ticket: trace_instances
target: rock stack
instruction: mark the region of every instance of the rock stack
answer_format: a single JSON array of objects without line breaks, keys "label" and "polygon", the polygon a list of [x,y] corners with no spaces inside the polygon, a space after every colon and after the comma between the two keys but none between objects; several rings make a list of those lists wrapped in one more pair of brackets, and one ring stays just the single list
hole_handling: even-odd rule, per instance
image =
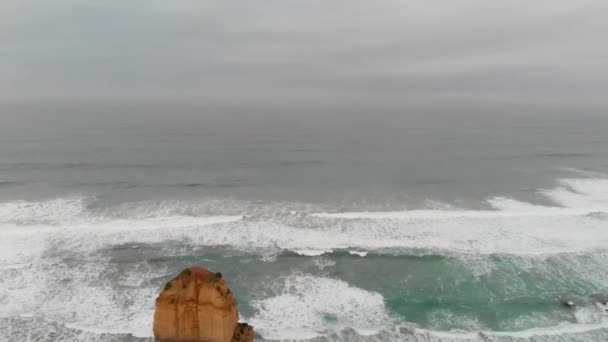
[{"label": "rock stack", "polygon": [[175,278],[169,282],[156,300],[156,306],[153,329],[156,342],[250,342],[254,339],[252,327],[244,323],[238,323],[238,314],[237,305],[233,295],[220,273],[213,273],[199,267],[193,267],[183,271]]}]

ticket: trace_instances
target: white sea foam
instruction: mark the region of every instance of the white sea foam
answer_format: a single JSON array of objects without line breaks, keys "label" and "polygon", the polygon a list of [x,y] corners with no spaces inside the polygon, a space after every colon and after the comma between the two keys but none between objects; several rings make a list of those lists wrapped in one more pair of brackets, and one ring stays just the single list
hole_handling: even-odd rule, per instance
[{"label": "white sea foam", "polygon": [[[558,325],[550,327],[536,328],[529,329],[517,332],[495,332],[491,331],[485,332],[485,336],[504,336],[528,339],[531,338],[539,338],[563,335],[579,334],[602,329],[608,328],[608,325],[604,324],[585,324],[564,322]],[[579,339],[569,339],[567,340],[581,341],[580,336]],[[603,336],[608,336],[605,332]]]},{"label": "white sea foam", "polygon": [[574,216],[586,215],[597,212],[608,212],[608,179],[561,179],[555,189],[540,190],[539,194],[554,202],[556,206],[537,205],[499,196],[486,200],[494,210],[475,210],[459,209],[448,206],[441,210],[433,209],[375,212],[365,212],[310,213],[312,217],[343,219],[435,219],[458,218],[498,218],[519,217]]},{"label": "white sea foam", "polygon": [[351,286],[345,281],[302,274],[296,274],[283,279],[282,290],[273,297],[255,301],[251,304],[257,313],[248,320],[265,339],[304,339],[327,335],[348,328],[352,328],[363,334],[373,334],[389,326],[391,322],[386,310],[382,296],[378,293],[367,291]]},{"label": "white sea foam", "polygon": [[[453,208],[394,212],[307,214],[300,209],[297,214],[265,212],[243,219],[250,212],[230,210],[231,215],[202,216],[197,212],[179,209],[164,210],[158,206],[148,207],[144,204],[126,204],[127,213],[94,212],[88,209],[88,197],[74,197],[38,202],[20,201],[0,204],[0,317],[26,314],[45,317],[81,328],[109,332],[127,332],[149,337],[152,307],[150,300],[157,290],[138,279],[118,279],[126,288],[118,292],[114,283],[105,283],[91,275],[98,274],[109,265],[95,254],[98,250],[126,243],[161,243],[167,241],[178,241],[199,246],[228,246],[236,249],[274,256],[284,249],[308,256],[317,256],[339,250],[364,257],[370,251],[396,253],[417,250],[466,255],[501,253],[516,255],[571,253],[605,251],[608,244],[608,232],[605,218],[591,213],[608,213],[608,181],[601,179],[563,179],[557,188],[541,192],[560,206],[542,206],[501,197],[487,199],[493,210],[465,210]],[[365,334],[384,328],[388,321],[381,295],[355,288],[340,280],[295,274],[284,281],[285,291],[255,303],[256,315],[252,318],[265,337],[288,338],[321,336],[352,327]],[[599,329],[605,317],[603,313],[576,311],[580,325],[559,327],[556,334]],[[82,257],[82,264],[74,268],[62,267],[62,261],[48,256],[55,250],[70,251]],[[589,281],[600,284],[606,280],[604,275],[590,276]],[[63,287],[69,290],[56,292],[49,284]],[[544,334],[548,332],[529,331],[521,335]],[[319,269],[332,265],[322,262]],[[152,275],[141,274],[143,279]]]},{"label": "white sea foam", "polygon": [[[0,317],[10,317],[21,316],[42,317],[57,322],[62,322],[68,326],[98,333],[129,333],[139,336],[151,336],[151,318],[153,314],[153,303],[150,299],[155,297],[158,289],[146,284],[134,284],[130,286],[124,283],[119,287],[113,280],[104,278],[110,266],[102,260],[83,260],[77,265],[67,266],[59,259],[52,258],[38,261],[18,270],[2,272],[0,284]],[[138,272],[139,277],[144,279],[155,275]]]},{"label": "white sea foam", "polygon": [[340,219],[370,219],[381,220],[394,219],[398,220],[417,219],[423,219],[434,220],[467,218],[478,219],[530,217],[578,216],[592,213],[600,211],[608,211],[608,206],[604,207],[578,208],[568,208],[541,206],[502,197],[494,197],[486,201],[496,210],[458,210],[454,209],[450,210],[413,210],[399,211],[377,212],[362,212],[312,213],[308,216],[321,218]]},{"label": "white sea foam", "polygon": [[87,219],[86,208],[86,203],[90,198],[82,196],[75,196],[71,197],[53,199],[39,202],[25,201],[21,201],[0,203],[0,222],[5,223],[12,223],[21,225],[38,224],[47,224],[51,225],[58,224],[68,224],[76,221],[81,222]]},{"label": "white sea foam", "polygon": [[189,240],[191,232],[193,237],[204,233],[209,234],[210,230],[203,229],[205,226],[230,223],[242,220],[242,216],[189,217],[182,216],[132,220],[120,219],[111,220],[98,218],[89,222],[81,220],[75,220],[71,223],[58,226],[38,223],[34,225],[24,226],[20,224],[5,223],[0,225],[0,267],[25,262],[34,257],[39,256],[51,245],[57,244],[60,248],[93,252],[101,248],[113,245],[132,242],[155,243],[170,240]]},{"label": "white sea foam", "polygon": [[[69,198],[38,202],[17,202],[0,204],[0,317],[13,317],[21,315],[40,317],[67,324],[67,326],[102,333],[129,333],[139,336],[150,336],[153,301],[158,289],[147,282],[160,274],[144,274],[140,269],[134,271],[132,278],[106,279],[101,275],[112,271],[106,260],[96,254],[98,250],[117,244],[139,241],[154,242],[166,241],[174,238],[187,239],[187,233],[201,227],[239,221],[243,216],[216,216],[208,217],[170,216],[164,217],[155,215],[137,219],[120,219],[95,215],[87,211],[82,199]],[[54,253],[67,253],[78,259],[78,263],[68,266],[62,258]]]},{"label": "white sea foam", "polygon": [[324,254],[333,252],[333,250],[313,249],[293,249],[292,251],[297,254],[305,256],[319,256]]},{"label": "white sea foam", "polygon": [[161,202],[144,202],[126,203],[120,206],[100,211],[91,211],[87,208],[90,203],[95,201],[95,197],[79,196],[72,196],[64,198],[58,198],[42,201],[20,201],[0,203],[0,224],[13,224],[21,226],[39,226],[43,225],[60,226],[68,226],[94,224],[106,224],[110,222],[131,222],[135,224],[159,221],[170,221],[179,220],[178,225],[182,225],[187,220],[202,219],[212,222],[216,217],[219,223],[227,218],[242,218],[244,215],[222,215],[196,214],[197,205],[173,201]]},{"label": "white sea foam", "polygon": [[564,322],[555,326],[529,329],[520,331],[499,332],[495,331],[485,331],[481,330],[473,331],[436,331],[407,326],[402,327],[396,332],[388,331],[376,340],[391,341],[450,342],[520,342],[527,341],[550,342],[600,341],[604,341],[608,336],[607,326],[602,324],[584,324]]},{"label": "white sea foam", "polygon": [[462,327],[463,330],[470,331],[480,331],[483,327],[482,323],[475,317],[473,315],[469,315],[462,313],[455,313],[448,309],[439,309],[431,312],[427,317],[428,321],[429,329],[443,330],[443,327],[453,325],[458,321],[458,326]]},{"label": "white sea foam", "polygon": [[323,270],[326,268],[331,267],[336,265],[336,262],[330,259],[322,257],[319,257],[314,260],[315,265],[321,270]]},{"label": "white sea foam", "polygon": [[553,201],[562,206],[569,208],[579,208],[586,209],[590,211],[607,211],[608,207],[608,179],[563,179],[559,181],[559,187],[541,192]]},{"label": "white sea foam", "polygon": [[599,303],[594,304],[596,305],[590,305],[576,308],[574,313],[577,323],[586,324],[603,324],[608,325],[608,314],[606,306]]},{"label": "white sea foam", "polygon": [[[306,216],[267,216],[243,218],[247,214],[203,217],[188,215],[177,215],[171,211],[164,217],[158,209],[132,209],[138,214],[134,217],[99,216],[87,211],[82,199],[54,200],[40,203],[20,202],[0,204],[0,231],[1,241],[0,263],[17,262],[20,256],[35,255],[43,250],[46,242],[58,243],[61,247],[91,251],[110,245],[134,242],[145,243],[158,243],[169,240],[176,240],[203,246],[228,246],[246,251],[261,250],[265,253],[286,250],[309,256],[314,256],[338,250],[355,251],[359,256],[373,250],[388,250],[392,253],[415,250],[476,254],[504,253],[509,254],[534,254],[573,253],[605,249],[608,244],[608,233],[605,218],[590,213],[606,213],[605,196],[602,190],[606,182],[563,180],[571,187],[575,187],[576,191],[553,189],[560,194],[546,192],[566,203],[565,198],[570,198],[571,207],[553,207],[536,205],[502,197],[491,198],[487,201],[496,210],[419,210],[391,212],[314,214]],[[592,210],[580,205],[579,197],[584,193],[587,202],[593,204]]]}]

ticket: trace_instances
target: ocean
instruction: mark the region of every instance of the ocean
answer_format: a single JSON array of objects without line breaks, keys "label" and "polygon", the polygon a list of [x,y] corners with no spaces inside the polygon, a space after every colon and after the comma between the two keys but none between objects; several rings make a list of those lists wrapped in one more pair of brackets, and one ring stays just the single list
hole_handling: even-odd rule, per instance
[{"label": "ocean", "polygon": [[8,1],[0,15],[4,43],[0,50],[0,273],[0,341],[138,341],[152,341],[153,302],[165,283],[186,267],[198,266],[222,273],[237,298],[241,320],[253,325],[260,341],[608,341],[608,104],[605,99],[608,80],[604,38],[606,5],[601,1],[527,3],[462,0],[441,4],[431,1],[273,1],[246,4],[238,1],[60,2]]},{"label": "ocean", "polygon": [[[8,340],[59,341],[66,340],[122,341],[150,337],[155,298],[164,284],[183,268],[196,265],[222,272],[238,299],[242,319],[252,324],[262,339],[321,340],[519,341],[530,335],[541,341],[603,340],[608,334],[608,317],[600,303],[608,299],[608,222],[608,136],[604,134],[608,117],[553,118],[546,116],[499,120],[464,116],[445,125],[434,118],[399,115],[354,119],[338,116],[318,122],[307,117],[277,118],[209,114],[205,109],[153,116],[146,110],[113,109],[108,113],[81,106],[50,115],[44,109],[21,111],[18,120],[8,115],[2,125],[1,164],[0,335]],[[575,309],[562,305],[573,300]]]}]

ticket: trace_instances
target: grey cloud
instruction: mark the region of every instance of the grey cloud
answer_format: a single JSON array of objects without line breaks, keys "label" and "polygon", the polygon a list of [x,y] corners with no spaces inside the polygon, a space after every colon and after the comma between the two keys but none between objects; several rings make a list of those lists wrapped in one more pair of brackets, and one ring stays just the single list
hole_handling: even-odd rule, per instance
[{"label": "grey cloud", "polygon": [[479,99],[555,100],[570,103],[582,102],[603,105],[602,89],[608,88],[608,50],[603,36],[608,30],[608,7],[603,0],[485,1],[481,0],[431,1],[384,0],[380,1],[345,0],[193,1],[114,1],[98,2],[89,0],[17,1],[4,2],[0,16],[0,55],[0,102],[71,101],[84,100],[118,102],[159,101],[204,103],[279,103],[296,105],[309,102],[364,103],[398,103],[404,99]]}]

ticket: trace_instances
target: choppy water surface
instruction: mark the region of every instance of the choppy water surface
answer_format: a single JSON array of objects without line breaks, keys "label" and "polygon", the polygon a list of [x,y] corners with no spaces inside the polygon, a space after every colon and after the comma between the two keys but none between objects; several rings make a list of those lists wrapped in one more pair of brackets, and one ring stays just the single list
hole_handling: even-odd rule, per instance
[{"label": "choppy water surface", "polygon": [[238,299],[242,319],[253,324],[261,340],[369,341],[607,341],[608,333],[608,199],[608,108],[605,98],[608,81],[605,55],[606,5],[602,1],[490,2],[478,0],[437,1],[270,1],[266,2],[204,1],[93,2],[60,0],[51,2],[9,1],[0,8],[0,219],[0,341],[150,341],[154,299],[165,283],[185,267],[196,265],[223,272]]},{"label": "choppy water surface", "polygon": [[[476,144],[458,125],[449,134],[475,145],[461,150],[458,159],[470,160],[468,172],[455,170],[449,182],[433,181],[434,174],[450,176],[450,164],[437,171],[417,156],[394,151],[379,158],[374,151],[323,143],[326,153],[299,147],[319,142],[288,138],[292,126],[276,132],[277,141],[261,141],[265,128],[245,130],[238,135],[246,143],[222,149],[224,143],[236,138],[230,128],[215,138],[202,134],[213,120],[186,121],[188,128],[178,130],[142,120],[143,116],[127,116],[127,125],[107,122],[102,135],[99,126],[75,115],[70,128],[48,121],[47,115],[28,114],[48,124],[34,128],[37,134],[25,136],[27,121],[15,123],[19,129],[7,130],[1,150],[2,198],[0,205],[0,335],[6,340],[84,340],[117,341],[145,339],[150,337],[154,298],[165,282],[186,266],[199,265],[224,273],[238,298],[243,319],[254,324],[262,339],[519,341],[533,338],[544,341],[603,340],[607,333],[608,316],[601,302],[607,300],[608,178],[604,173],[606,137],[596,132],[603,119],[587,119],[549,129],[543,143],[528,146],[524,155],[518,144],[490,134]],[[342,152],[365,170],[373,167],[396,176],[365,179]],[[320,139],[341,140],[330,131],[313,131]],[[429,137],[410,149],[428,152],[426,144],[440,137]],[[492,140],[501,158],[486,159],[493,151],[484,147]],[[569,154],[552,155],[563,150],[564,136],[570,140]],[[525,129],[511,131],[523,139],[531,139]],[[406,172],[429,166],[429,175]],[[490,175],[476,168],[485,166],[498,172]],[[369,138],[359,143],[369,147],[378,141]],[[496,182],[487,190],[484,176]],[[429,197],[445,188],[442,199]],[[446,145],[450,162],[455,147]],[[479,127],[485,135],[497,127]],[[577,305],[573,309],[562,304],[570,300]],[[483,196],[495,188],[503,191]],[[480,173],[479,181],[468,175]],[[391,139],[400,143],[402,135]],[[573,134],[582,129],[587,135]]]}]

